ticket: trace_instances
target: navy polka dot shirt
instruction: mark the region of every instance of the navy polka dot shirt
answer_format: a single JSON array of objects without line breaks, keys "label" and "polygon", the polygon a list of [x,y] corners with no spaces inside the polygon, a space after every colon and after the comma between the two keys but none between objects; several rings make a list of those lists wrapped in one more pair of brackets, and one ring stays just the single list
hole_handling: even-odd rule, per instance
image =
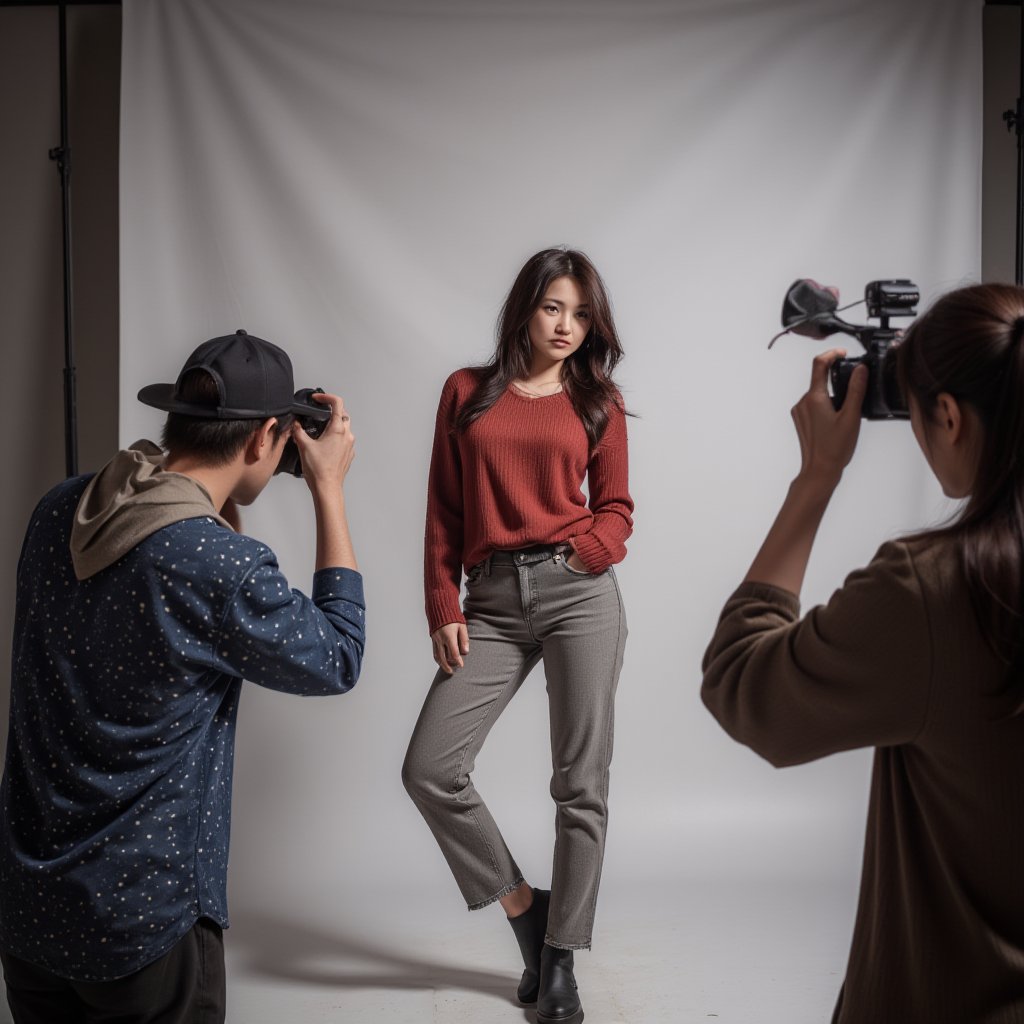
[{"label": "navy polka dot shirt", "polygon": [[9,738],[0,799],[0,948],[62,976],[81,981],[108,980],[133,972],[170,950],[202,915],[227,926],[226,888],[234,734],[242,678],[285,692],[306,695],[345,693],[357,682],[363,652],[365,607],[360,573],[342,568],[316,572],[311,599],[289,587],[269,547],[205,518],[188,519],[160,529],[110,567],[80,582],[72,569],[69,540],[74,511],[88,479],[76,478],[59,485],[40,502],[31,521],[18,569]]}]

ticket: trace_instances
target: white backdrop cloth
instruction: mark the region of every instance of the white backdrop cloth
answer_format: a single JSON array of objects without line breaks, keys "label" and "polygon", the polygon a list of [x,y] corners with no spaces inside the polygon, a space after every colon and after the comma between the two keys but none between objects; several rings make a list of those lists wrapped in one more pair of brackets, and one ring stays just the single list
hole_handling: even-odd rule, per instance
[{"label": "white backdrop cloth", "polygon": [[[321,385],[345,396],[359,444],[346,492],[368,598],[369,640],[363,677],[352,695],[312,702],[249,688],[242,702],[237,755],[231,898],[312,906],[368,885],[455,886],[398,778],[404,748],[433,671],[420,593],[425,485],[436,400],[448,372],[488,357],[496,313],[519,265],[536,249],[565,242],[588,251],[608,281],[627,355],[619,375],[629,406],[636,531],[619,575],[631,628],[620,690],[605,886],[644,876],[826,874],[857,878],[869,760],[863,751],[778,773],[722,734],[699,703],[700,659],[722,603],[744,573],[799,463],[788,409],[804,390],[817,343],[789,337],[767,352],[787,285],[802,275],[839,285],[848,301],[872,278],[911,276],[929,298],[980,273],[981,3],[958,0],[560,0],[173,0],[125,0],[121,180],[121,441],[158,434],[160,417],[134,400],[143,383],[170,380],[199,341],[243,327],[290,350],[300,385]],[[947,511],[906,424],[869,424],[817,541],[803,600],[819,602],[885,540]],[[528,877],[547,882],[552,834],[544,682],[538,669],[492,734],[476,776]],[[246,517],[246,528],[272,545],[293,585],[308,588],[315,544],[309,497],[301,481],[276,479]]]}]

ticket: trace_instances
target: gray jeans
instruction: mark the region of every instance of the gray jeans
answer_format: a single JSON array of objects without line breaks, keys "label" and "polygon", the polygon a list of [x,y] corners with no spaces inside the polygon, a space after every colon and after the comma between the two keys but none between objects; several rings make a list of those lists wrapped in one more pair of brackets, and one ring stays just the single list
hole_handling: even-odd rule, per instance
[{"label": "gray jeans", "polygon": [[539,659],[543,661],[548,693],[553,772],[549,791],[556,805],[555,842],[547,943],[566,949],[589,949],[605,846],[609,768],[613,743],[614,700],[627,632],[623,607],[613,569],[592,576],[569,569],[564,553],[551,548],[496,553],[469,573],[465,606],[471,650],[452,677],[439,670],[431,686],[413,734],[403,768],[404,784],[430,827],[471,910],[483,907],[514,890],[524,879],[471,778],[476,756],[493,725]]}]

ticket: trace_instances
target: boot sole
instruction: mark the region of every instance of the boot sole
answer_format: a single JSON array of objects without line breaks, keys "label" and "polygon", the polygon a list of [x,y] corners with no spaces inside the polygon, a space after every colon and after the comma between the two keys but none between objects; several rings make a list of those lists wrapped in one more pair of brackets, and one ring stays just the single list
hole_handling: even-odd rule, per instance
[{"label": "boot sole", "polygon": [[584,1017],[584,1012],[582,1008],[574,1014],[567,1017],[552,1017],[537,1013],[537,1024],[582,1024]]}]

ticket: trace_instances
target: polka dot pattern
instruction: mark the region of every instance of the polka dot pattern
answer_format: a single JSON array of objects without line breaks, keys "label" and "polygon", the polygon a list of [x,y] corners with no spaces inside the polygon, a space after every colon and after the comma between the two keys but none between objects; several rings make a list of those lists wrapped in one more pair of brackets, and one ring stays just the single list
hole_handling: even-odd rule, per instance
[{"label": "polka dot pattern", "polygon": [[116,563],[82,582],[75,579],[69,549],[70,525],[87,477],[62,483],[43,499],[33,514],[18,569],[9,741],[0,798],[0,947],[63,976],[83,981],[108,980],[130,973],[167,952],[201,915],[227,927],[226,886],[235,723],[243,678],[280,691],[310,696],[344,693],[356,684],[366,635],[362,577],[350,569],[328,569],[314,574],[312,599],[289,587],[270,548],[204,517],[185,520],[158,530]]}]

